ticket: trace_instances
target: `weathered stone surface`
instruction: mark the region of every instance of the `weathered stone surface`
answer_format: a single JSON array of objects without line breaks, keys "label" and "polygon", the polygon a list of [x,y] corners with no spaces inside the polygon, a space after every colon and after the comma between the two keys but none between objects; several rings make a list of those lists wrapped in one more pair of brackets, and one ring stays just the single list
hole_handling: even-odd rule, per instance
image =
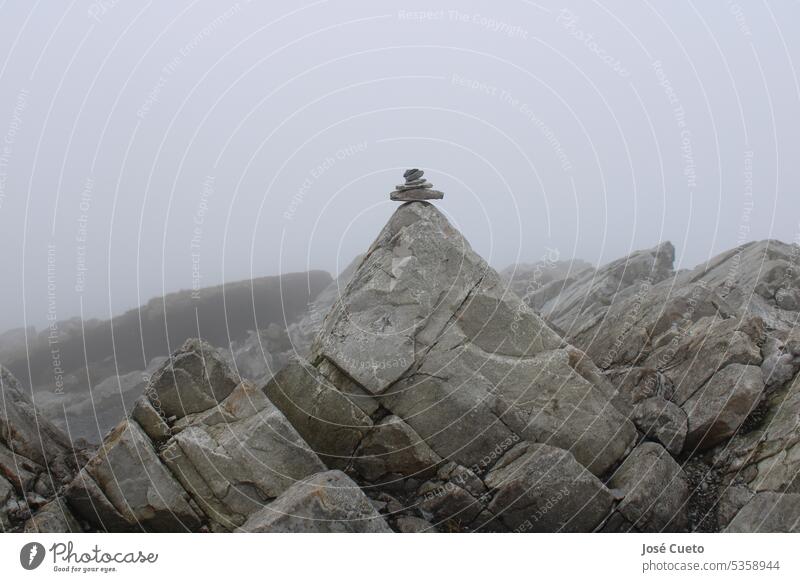
[{"label": "weathered stone surface", "polygon": [[222,529],[231,530],[242,525],[248,518],[295,483],[326,468],[284,416],[266,397],[262,391],[248,382],[242,382],[220,405],[193,419],[192,423],[170,439],[162,453],[162,458],[204,513]]},{"label": "weathered stone surface", "polygon": [[800,494],[785,494],[770,492],[762,492],[757,494],[737,513],[725,531],[732,533],[744,533],[783,532],[796,533],[800,532]]},{"label": "weathered stone surface", "polygon": [[24,524],[23,531],[26,533],[79,533],[83,531],[80,525],[68,507],[60,499],[56,498],[45,505],[38,511]]},{"label": "weathered stone surface", "polygon": [[656,440],[660,443],[673,455],[678,455],[683,449],[688,429],[688,421],[686,413],[679,407],[673,403],[659,396],[654,396],[638,403],[632,410],[631,419],[637,427],[643,434]]},{"label": "weathered stone surface", "polygon": [[609,483],[610,487],[620,490],[623,498],[617,509],[637,530],[654,532],[667,531],[686,531],[688,527],[687,508],[690,493],[688,483],[682,470],[663,447],[655,443],[645,442],[636,447],[623,463],[614,473]]},{"label": "weathered stone surface", "polygon": [[514,294],[433,206],[422,203],[404,205],[395,213],[371,247],[341,298],[329,315],[311,353],[315,366],[330,362],[376,398],[385,409],[404,420],[439,456],[469,467],[479,463],[486,452],[512,437],[548,441],[573,451],[578,459],[600,475],[630,450],[636,430],[609,402],[603,388],[577,373],[561,339]]},{"label": "weathered stone surface", "polygon": [[488,509],[511,530],[531,532],[592,532],[610,513],[613,501],[612,495],[601,482],[578,463],[568,451],[541,444],[521,443],[508,452],[486,476],[485,483],[495,491]]},{"label": "weathered stone surface", "polygon": [[695,447],[708,448],[732,436],[759,402],[764,388],[760,368],[756,366],[737,364],[730,364],[718,372],[681,406],[688,416],[687,447]]},{"label": "weathered stone surface", "polygon": [[357,447],[373,424],[369,417],[343,393],[338,390],[321,374],[313,367],[297,360],[285,368],[265,386],[264,391],[273,404],[283,413],[292,425],[328,467],[343,469],[347,467]]},{"label": "weathered stone surface", "polygon": [[239,531],[252,532],[356,533],[390,533],[391,529],[377,512],[361,489],[341,471],[334,470],[317,474],[288,488],[274,501],[250,517],[241,527]]},{"label": "weathered stone surface", "polygon": [[[119,527],[126,529],[143,529],[149,531],[183,531],[196,529],[200,523],[200,518],[190,505],[187,494],[161,462],[148,437],[135,421],[127,420],[119,424],[106,439],[98,452],[87,464],[68,488],[66,494],[67,499],[82,517],[100,529],[111,527],[110,531],[114,531]],[[114,511],[105,511],[110,504]]]},{"label": "weathered stone surface", "polygon": [[360,476],[368,481],[375,482],[387,475],[407,477],[425,478],[435,471],[442,460],[409,425],[397,416],[389,415],[376,424],[363,440],[355,456],[353,468]]},{"label": "weathered stone surface", "polygon": [[238,381],[220,353],[208,343],[197,339],[188,339],[178,351],[171,356],[170,363],[153,376],[146,392],[156,409],[162,411],[164,416],[168,418],[174,416],[178,418],[214,407],[231,393]]}]

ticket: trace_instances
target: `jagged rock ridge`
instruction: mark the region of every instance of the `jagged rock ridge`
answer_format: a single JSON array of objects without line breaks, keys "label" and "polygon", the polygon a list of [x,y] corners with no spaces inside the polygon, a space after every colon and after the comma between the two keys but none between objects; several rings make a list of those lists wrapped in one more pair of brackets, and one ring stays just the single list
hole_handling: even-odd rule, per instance
[{"label": "jagged rock ridge", "polygon": [[[797,411],[800,404],[800,341],[793,325],[796,249],[773,241],[744,246],[690,272],[673,271],[674,248],[667,243],[557,283],[563,291],[539,303],[519,298],[430,203],[412,201],[400,207],[336,294],[307,360],[299,357],[262,386],[242,380],[221,352],[201,340],[190,340],[156,371],[127,419],[117,426],[78,474],[67,470],[56,493],[23,525],[18,517],[11,527],[116,531],[719,531],[796,531],[800,520]],[[530,307],[540,305],[544,319]]]}]

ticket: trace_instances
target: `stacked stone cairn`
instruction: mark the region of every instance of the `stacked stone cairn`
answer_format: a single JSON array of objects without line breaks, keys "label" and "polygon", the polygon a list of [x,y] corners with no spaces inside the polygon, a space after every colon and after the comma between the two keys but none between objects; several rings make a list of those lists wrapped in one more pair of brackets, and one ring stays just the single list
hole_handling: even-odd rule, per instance
[{"label": "stacked stone cairn", "polygon": [[405,179],[405,183],[401,185],[397,185],[395,190],[390,193],[390,199],[394,201],[400,201],[405,202],[427,200],[435,200],[443,198],[443,193],[433,189],[433,185],[423,177],[424,171],[415,168],[406,170],[403,175]]}]

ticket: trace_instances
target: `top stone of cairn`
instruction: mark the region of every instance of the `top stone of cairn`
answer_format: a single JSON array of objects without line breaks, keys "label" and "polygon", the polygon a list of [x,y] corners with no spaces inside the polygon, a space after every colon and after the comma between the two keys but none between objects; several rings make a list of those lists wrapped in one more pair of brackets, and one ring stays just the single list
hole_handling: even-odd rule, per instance
[{"label": "top stone of cairn", "polygon": [[397,185],[395,190],[390,193],[390,199],[394,201],[413,201],[443,199],[443,193],[439,191],[433,190],[433,186],[423,177],[424,171],[415,168],[406,170],[403,175],[405,179],[405,183],[401,185]]}]

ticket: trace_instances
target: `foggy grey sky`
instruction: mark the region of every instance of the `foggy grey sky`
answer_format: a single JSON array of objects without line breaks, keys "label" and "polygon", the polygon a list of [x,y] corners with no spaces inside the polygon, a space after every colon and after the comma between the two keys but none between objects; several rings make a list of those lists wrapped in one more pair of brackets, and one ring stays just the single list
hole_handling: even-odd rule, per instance
[{"label": "foggy grey sky", "polygon": [[744,241],[769,238],[793,241],[800,231],[798,76],[800,6],[796,1],[756,2],[463,2],[174,2],[11,0],[0,2],[0,263],[3,269],[1,330],[26,324],[43,327],[48,313],[48,263],[58,317],[109,317],[169,291],[191,288],[197,272],[202,286],[257,276],[310,269],[340,270],[368,246],[397,205],[387,198],[406,167],[420,167],[446,198],[438,205],[493,266],[540,259],[547,248],[599,264],[666,239],[675,243],[682,266],[692,266]]}]

